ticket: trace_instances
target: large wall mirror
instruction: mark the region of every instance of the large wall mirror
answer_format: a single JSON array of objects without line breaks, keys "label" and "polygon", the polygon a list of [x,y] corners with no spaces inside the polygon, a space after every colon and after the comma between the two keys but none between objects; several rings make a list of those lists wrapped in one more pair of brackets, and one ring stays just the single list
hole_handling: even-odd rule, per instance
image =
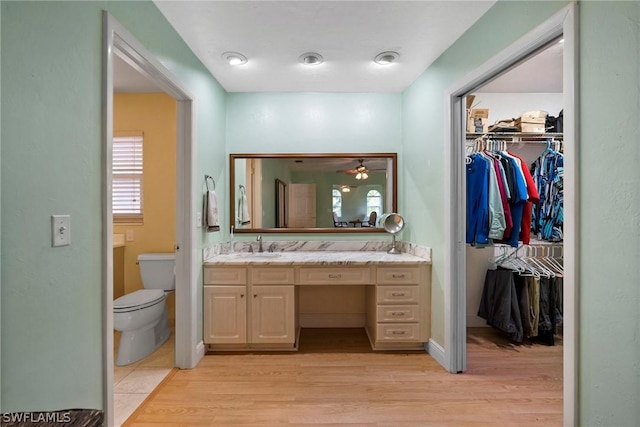
[{"label": "large wall mirror", "polygon": [[384,232],[379,220],[383,213],[397,212],[397,153],[334,153],[274,154],[230,154],[230,216],[235,232],[258,233],[343,233]]}]

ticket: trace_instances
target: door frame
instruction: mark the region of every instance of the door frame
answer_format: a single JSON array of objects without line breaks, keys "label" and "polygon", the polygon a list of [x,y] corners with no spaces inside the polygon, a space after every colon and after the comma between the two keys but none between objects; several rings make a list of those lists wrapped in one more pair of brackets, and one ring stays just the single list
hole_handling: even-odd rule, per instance
[{"label": "door frame", "polygon": [[564,37],[563,58],[564,137],[565,160],[564,213],[567,220],[564,224],[564,309],[563,316],[566,320],[563,327],[563,422],[566,427],[578,425],[578,311],[579,257],[578,234],[579,227],[578,112],[578,4],[573,2],[472,72],[451,86],[445,93],[445,268],[444,272],[445,292],[445,336],[444,357],[445,367],[449,372],[458,373],[466,371],[466,258],[465,249],[466,188],[464,163],[466,119],[464,97],[478,87],[497,77],[560,36]]},{"label": "door frame", "polygon": [[197,286],[196,268],[193,263],[197,260],[196,229],[195,214],[193,191],[194,175],[196,170],[195,107],[195,98],[169,70],[108,12],[103,11],[103,53],[102,76],[103,101],[102,124],[103,129],[102,156],[104,162],[102,166],[102,263],[103,315],[103,376],[104,408],[106,425],[113,425],[113,348],[113,219],[111,194],[112,164],[113,112],[113,55],[117,54],[135,69],[176,100],[176,210],[175,214],[176,270],[175,366],[179,368],[193,368],[204,355],[203,337],[197,337],[198,327]]}]

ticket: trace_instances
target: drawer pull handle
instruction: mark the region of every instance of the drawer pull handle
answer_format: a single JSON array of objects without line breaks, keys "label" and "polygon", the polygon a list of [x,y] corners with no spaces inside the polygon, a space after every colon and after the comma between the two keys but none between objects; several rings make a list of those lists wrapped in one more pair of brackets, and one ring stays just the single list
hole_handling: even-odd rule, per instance
[{"label": "drawer pull handle", "polygon": [[391,296],[398,297],[406,296],[407,295],[403,292],[396,292],[391,294],[393,295]]},{"label": "drawer pull handle", "polygon": [[406,315],[405,314],[404,312],[391,312],[391,315],[394,316],[398,316],[402,317]]},{"label": "drawer pull handle", "polygon": [[339,279],[343,276],[340,274],[330,274],[327,276],[331,279]]},{"label": "drawer pull handle", "polygon": [[392,331],[392,334],[395,335],[405,335],[405,331]]},{"label": "drawer pull handle", "polygon": [[399,274],[392,274],[392,278],[404,278],[405,276],[405,274],[403,273]]}]

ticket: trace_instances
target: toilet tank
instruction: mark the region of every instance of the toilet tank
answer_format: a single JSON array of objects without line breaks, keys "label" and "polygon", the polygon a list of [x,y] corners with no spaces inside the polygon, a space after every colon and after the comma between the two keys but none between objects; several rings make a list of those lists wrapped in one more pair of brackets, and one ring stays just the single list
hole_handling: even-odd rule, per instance
[{"label": "toilet tank", "polygon": [[154,289],[171,290],[175,289],[175,253],[143,253],[138,255],[138,262],[144,289]]}]

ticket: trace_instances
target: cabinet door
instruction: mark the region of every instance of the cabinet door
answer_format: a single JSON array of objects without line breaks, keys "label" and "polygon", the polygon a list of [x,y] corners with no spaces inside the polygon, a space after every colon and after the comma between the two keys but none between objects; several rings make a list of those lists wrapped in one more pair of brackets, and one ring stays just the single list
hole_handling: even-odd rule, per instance
[{"label": "cabinet door", "polygon": [[252,290],[251,313],[251,343],[284,343],[295,344],[295,325],[294,286],[254,286]]},{"label": "cabinet door", "polygon": [[247,342],[246,305],[246,286],[204,286],[204,341],[208,344],[242,344]]}]

